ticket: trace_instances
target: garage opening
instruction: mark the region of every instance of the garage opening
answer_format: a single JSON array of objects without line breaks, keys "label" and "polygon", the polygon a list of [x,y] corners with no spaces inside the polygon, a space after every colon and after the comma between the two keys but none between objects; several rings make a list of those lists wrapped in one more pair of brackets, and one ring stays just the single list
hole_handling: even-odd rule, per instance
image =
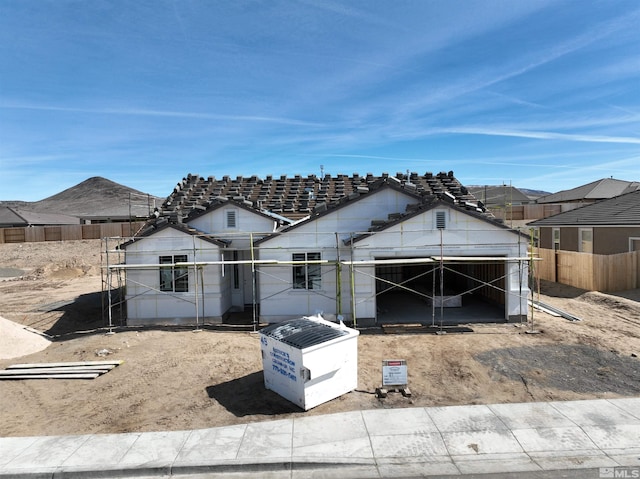
[{"label": "garage opening", "polygon": [[442,263],[442,273],[439,262],[415,264],[376,264],[376,324],[402,323],[418,323],[428,325],[454,325],[468,323],[493,322],[505,322],[505,263],[501,261],[473,262],[456,261]]}]

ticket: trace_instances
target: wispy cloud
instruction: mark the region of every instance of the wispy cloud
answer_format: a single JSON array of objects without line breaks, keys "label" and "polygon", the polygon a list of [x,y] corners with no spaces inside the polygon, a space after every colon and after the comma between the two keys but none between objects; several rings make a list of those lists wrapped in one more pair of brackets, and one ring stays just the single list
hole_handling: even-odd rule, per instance
[{"label": "wispy cloud", "polygon": [[354,154],[332,153],[328,153],[324,154],[320,154],[310,155],[311,156],[317,156],[339,158],[367,159],[379,160],[400,161],[433,161],[433,160],[425,158],[394,157],[386,156],[382,156],[362,154]]},{"label": "wispy cloud", "polygon": [[596,180],[605,177],[614,176],[618,179],[629,180],[637,180],[640,174],[638,167],[636,166],[640,160],[640,156],[636,156],[619,160],[597,163],[599,164],[586,164],[570,166],[564,166],[561,171],[553,165],[548,165],[538,170],[541,174],[531,174],[535,170],[531,171],[526,175],[521,175],[521,181],[525,181],[531,184],[565,185],[563,189],[573,187],[567,185],[577,185]]},{"label": "wispy cloud", "polygon": [[[626,171],[629,173],[637,173],[638,169],[634,168],[640,159],[640,157],[636,156],[622,160],[610,161],[597,164],[586,165],[582,162],[577,164],[565,164],[556,162],[552,163],[534,163],[491,161],[483,161],[482,165],[509,166],[520,167],[525,166],[528,168],[539,168],[547,170],[574,170],[609,171],[613,169],[620,171]],[[624,169],[628,167],[628,171]]]},{"label": "wispy cloud", "polygon": [[109,115],[136,116],[163,117],[182,118],[244,122],[272,123],[296,126],[325,127],[325,124],[290,118],[253,115],[236,115],[216,114],[181,111],[156,110],[144,109],[86,108],[64,107],[41,105],[17,104],[2,104],[0,108],[5,109],[13,109],[34,110]]},{"label": "wispy cloud", "polygon": [[477,127],[455,127],[451,128],[440,128],[431,130],[431,133],[447,133],[498,136],[528,138],[546,140],[559,140],[577,142],[602,143],[613,143],[640,144],[640,138],[636,137],[625,137],[562,133],[539,131],[497,129]]},{"label": "wispy cloud", "polygon": [[2,159],[2,164],[0,164],[1,169],[10,170],[15,168],[15,165],[19,165],[22,167],[30,167],[47,165],[51,163],[65,160],[71,158],[71,155],[14,155],[8,154],[4,155],[0,153],[0,159]]},{"label": "wispy cloud", "polygon": [[494,68],[475,74],[451,84],[435,88],[431,85],[422,94],[413,91],[408,102],[403,102],[398,114],[405,116],[423,110],[427,107],[435,108],[437,106],[476,91],[484,90],[495,85],[520,76],[587,47],[624,29],[635,28],[640,20],[640,9],[608,21],[597,24],[592,28],[581,34],[557,44],[552,45],[545,49],[534,51],[508,64],[503,68]]},{"label": "wispy cloud", "polygon": [[[593,175],[639,177],[640,101],[637,94],[640,6],[630,2],[585,2],[473,0],[462,2],[350,2],[346,0],[305,0],[285,2],[185,2],[170,0],[158,3],[138,2],[122,12],[94,1],[71,6],[61,2],[43,2],[36,11],[19,2],[0,2],[0,36],[9,47],[0,49],[0,196],[19,197],[31,188],[12,178],[46,177],[54,168],[57,174],[109,176],[118,170],[124,183],[147,178],[170,185],[189,171],[207,175],[317,172],[319,162],[332,172],[432,169],[454,169],[459,179],[501,177],[522,181],[521,185],[561,190]],[[59,185],[49,181],[47,195],[56,193]],[[39,196],[44,187],[32,187]]]}]

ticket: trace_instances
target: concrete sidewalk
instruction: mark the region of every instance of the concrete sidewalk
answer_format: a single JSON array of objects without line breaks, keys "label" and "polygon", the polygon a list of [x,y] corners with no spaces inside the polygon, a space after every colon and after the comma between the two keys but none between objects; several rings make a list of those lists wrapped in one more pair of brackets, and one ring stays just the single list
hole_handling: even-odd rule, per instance
[{"label": "concrete sidewalk", "polygon": [[624,399],[368,410],[188,431],[70,436],[0,438],[0,477],[23,478],[154,477],[186,475],[249,477],[325,477],[358,478],[436,476],[537,471],[532,477],[554,477],[542,471],[581,469],[584,477],[639,477],[640,471],[640,397]]}]

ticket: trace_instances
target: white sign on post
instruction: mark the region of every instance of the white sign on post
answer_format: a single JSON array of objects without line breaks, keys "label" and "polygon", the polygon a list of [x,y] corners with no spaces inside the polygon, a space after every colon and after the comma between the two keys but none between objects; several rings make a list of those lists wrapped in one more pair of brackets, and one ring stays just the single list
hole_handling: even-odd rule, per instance
[{"label": "white sign on post", "polygon": [[383,360],[382,368],[383,382],[383,387],[392,387],[390,388],[406,387],[408,383],[407,378],[407,365],[406,360],[400,359],[394,360]]}]

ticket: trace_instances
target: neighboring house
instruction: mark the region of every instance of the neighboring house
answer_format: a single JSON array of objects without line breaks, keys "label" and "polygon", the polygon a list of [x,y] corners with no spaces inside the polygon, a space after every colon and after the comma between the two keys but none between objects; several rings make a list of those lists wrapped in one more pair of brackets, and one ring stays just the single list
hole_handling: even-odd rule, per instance
[{"label": "neighboring house", "polygon": [[571,189],[562,191],[541,197],[535,201],[539,204],[562,204],[564,211],[602,200],[611,198],[640,189],[640,182],[619,180],[611,178],[605,178]]},{"label": "neighboring house", "polygon": [[[496,217],[501,218],[512,227],[522,227],[535,220],[548,217],[605,199],[611,198],[640,188],[640,183],[618,180],[609,178],[600,180],[572,189],[551,194],[528,196],[523,192],[510,187],[490,187],[485,191],[480,187],[469,187],[469,191],[479,198]],[[530,190],[526,190],[529,195],[537,192]]]},{"label": "neighboring house", "polygon": [[450,172],[436,175],[359,176],[313,177],[267,181],[255,177],[218,182],[189,175],[166,200],[160,217],[137,237],[123,244],[125,265],[113,265],[109,271],[124,270],[126,281],[127,325],[212,323],[224,321],[228,314],[251,306],[261,322],[275,322],[320,312],[360,324],[378,324],[383,321],[404,322],[400,314],[388,314],[395,301],[417,301],[425,321],[438,306],[442,318],[444,306],[467,320],[485,306],[491,311],[482,320],[500,321],[521,319],[527,315],[527,237],[492,219]]},{"label": "neighboring house", "polygon": [[15,227],[44,226],[73,225],[81,224],[78,217],[61,214],[41,213],[15,208],[9,207],[0,207],[0,228]]},{"label": "neighboring house", "polygon": [[546,218],[528,223],[532,227],[538,229],[539,244],[541,248],[606,255],[640,250],[640,189],[625,194],[584,206]]},{"label": "neighboring house", "polygon": [[[483,186],[469,186],[468,191],[477,198],[480,204],[484,205],[495,217],[501,219],[514,228],[522,226],[527,215],[533,208],[535,212],[535,201],[517,188],[509,185],[502,185],[494,186],[487,185]],[[531,219],[539,217],[535,216]]]}]

